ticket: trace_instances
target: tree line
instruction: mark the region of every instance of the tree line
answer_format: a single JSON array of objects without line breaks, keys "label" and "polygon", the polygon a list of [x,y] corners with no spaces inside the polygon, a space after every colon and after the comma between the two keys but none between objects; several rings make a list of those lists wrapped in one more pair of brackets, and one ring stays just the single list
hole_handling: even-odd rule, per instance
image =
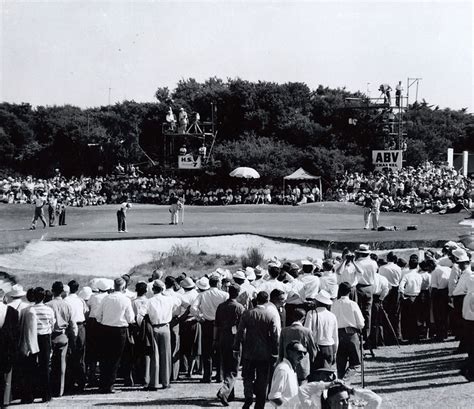
[{"label": "tree line", "polygon": [[[320,86],[313,91],[305,83],[295,82],[280,84],[269,82],[252,82],[240,79],[228,79],[210,78],[202,83],[193,79],[181,80],[173,91],[163,86],[155,91],[156,103],[141,103],[125,101],[114,105],[83,109],[73,106],[32,106],[27,103],[20,104],[0,103],[0,166],[5,170],[48,177],[57,167],[66,175],[92,175],[111,172],[118,163],[127,164],[147,161],[142,149],[159,162],[162,137],[162,126],[171,103],[175,113],[182,106],[189,113],[198,111],[203,121],[214,117],[218,134],[213,151],[213,172],[225,174],[236,166],[252,166],[269,179],[282,177],[301,166],[310,172],[321,175],[327,180],[333,179],[338,172],[370,170],[371,150],[384,148],[382,124],[376,110],[356,109],[345,98],[359,98],[363,105],[366,95],[350,92],[343,88],[331,88]],[[416,165],[428,159],[436,161],[445,160],[447,148],[452,147],[457,151],[474,150],[474,120],[467,110],[440,109],[423,102],[411,105],[405,116],[407,133],[406,165]]]}]

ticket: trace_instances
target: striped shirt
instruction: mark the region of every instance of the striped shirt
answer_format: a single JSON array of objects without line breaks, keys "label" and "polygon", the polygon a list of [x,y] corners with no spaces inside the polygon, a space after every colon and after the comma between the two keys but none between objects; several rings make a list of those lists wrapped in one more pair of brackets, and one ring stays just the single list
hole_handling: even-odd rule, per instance
[{"label": "striped shirt", "polygon": [[51,334],[55,323],[54,313],[52,308],[42,303],[32,305],[31,309],[32,308],[36,314],[37,320],[37,335],[44,335]]}]

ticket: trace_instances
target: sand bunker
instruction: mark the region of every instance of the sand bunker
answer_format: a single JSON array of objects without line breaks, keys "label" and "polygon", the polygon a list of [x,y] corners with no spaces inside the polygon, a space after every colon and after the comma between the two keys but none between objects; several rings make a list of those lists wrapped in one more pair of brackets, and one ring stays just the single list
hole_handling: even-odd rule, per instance
[{"label": "sand bunker", "polygon": [[186,238],[167,238],[136,240],[91,241],[39,241],[28,244],[23,251],[12,254],[0,255],[0,268],[27,270],[33,272],[67,273],[77,275],[96,275],[112,277],[126,273],[136,265],[150,261],[160,253],[169,252],[174,245],[189,246],[190,250],[197,253],[203,251],[209,254],[215,254],[241,256],[250,247],[259,247],[267,259],[276,256],[282,259],[300,260],[308,257],[317,258],[323,258],[323,251],[307,246],[291,243],[284,243],[254,235],[227,235],[225,236]]}]

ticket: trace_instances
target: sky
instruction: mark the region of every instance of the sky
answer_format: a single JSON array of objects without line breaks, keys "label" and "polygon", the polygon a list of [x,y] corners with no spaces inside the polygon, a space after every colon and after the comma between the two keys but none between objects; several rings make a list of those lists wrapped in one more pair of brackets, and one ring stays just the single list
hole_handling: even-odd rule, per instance
[{"label": "sky", "polygon": [[[372,97],[379,97],[378,84],[389,83],[393,89],[400,79],[406,89],[407,77],[420,78],[418,96],[431,104],[458,109],[466,107],[473,113],[473,3],[469,1],[344,1],[172,1],[99,1],[87,0],[38,1],[0,0],[0,101],[15,103],[27,102],[33,105],[57,105],[70,104],[82,107],[94,107],[122,101],[155,102],[154,93],[158,87],[175,88],[178,80],[190,78],[202,81],[214,76],[224,79],[237,77],[251,81],[304,82],[313,90],[319,86],[344,87],[351,91],[369,91]],[[414,100],[415,86],[410,89],[410,101]]]}]

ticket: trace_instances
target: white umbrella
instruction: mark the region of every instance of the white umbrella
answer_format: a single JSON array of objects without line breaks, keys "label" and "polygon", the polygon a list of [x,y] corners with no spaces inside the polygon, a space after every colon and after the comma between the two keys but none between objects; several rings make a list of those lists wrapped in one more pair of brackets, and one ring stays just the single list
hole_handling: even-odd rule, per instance
[{"label": "white umbrella", "polygon": [[229,174],[231,177],[248,178],[246,179],[255,178],[253,179],[260,178],[260,177],[259,173],[254,169],[249,167],[238,167]]}]

